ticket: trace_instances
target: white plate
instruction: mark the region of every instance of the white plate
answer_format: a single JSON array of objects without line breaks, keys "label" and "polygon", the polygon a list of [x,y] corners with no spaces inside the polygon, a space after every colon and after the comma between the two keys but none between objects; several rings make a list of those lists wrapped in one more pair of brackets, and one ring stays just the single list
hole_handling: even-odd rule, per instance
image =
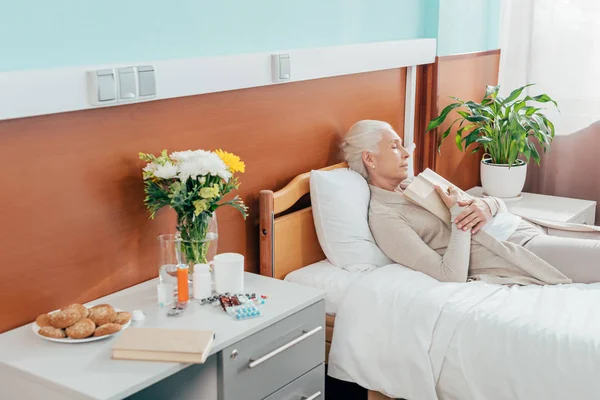
[{"label": "white plate", "polygon": [[[40,328],[35,321],[31,324],[33,332],[39,337],[49,341],[57,342],[62,343],[67,343],[71,344],[91,342],[105,339],[111,337],[118,334],[127,328],[131,323],[131,318],[127,323],[123,325],[120,331],[112,334],[96,337],[90,337],[82,339],[73,339],[68,337],[63,339],[53,338],[47,337],[39,334],[38,331]],[[117,312],[121,312],[125,310],[123,310],[116,308],[113,309]],[[47,314],[52,314],[61,310],[55,310]]]}]

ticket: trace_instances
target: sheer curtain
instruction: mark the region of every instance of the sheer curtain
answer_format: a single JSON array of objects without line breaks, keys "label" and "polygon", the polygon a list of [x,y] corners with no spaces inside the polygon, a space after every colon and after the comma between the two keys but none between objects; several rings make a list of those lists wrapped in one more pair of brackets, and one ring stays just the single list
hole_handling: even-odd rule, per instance
[{"label": "sheer curtain", "polygon": [[600,0],[504,0],[501,39],[502,50],[499,82],[505,95],[513,88],[529,83],[537,83],[530,89],[531,93],[546,93],[558,101],[560,112],[549,110],[548,115],[555,124],[558,135],[571,134],[600,120]]},{"label": "sheer curtain", "polygon": [[557,135],[548,154],[542,157],[541,168],[534,164],[528,166],[528,175],[525,191],[597,201],[596,225],[600,225],[600,163],[598,155],[600,151],[600,0],[503,0],[503,13],[501,35],[501,60],[499,81],[504,95],[512,89],[527,83],[537,83],[530,90],[530,94],[547,93],[558,102],[560,113],[549,108],[546,115],[554,122]]}]

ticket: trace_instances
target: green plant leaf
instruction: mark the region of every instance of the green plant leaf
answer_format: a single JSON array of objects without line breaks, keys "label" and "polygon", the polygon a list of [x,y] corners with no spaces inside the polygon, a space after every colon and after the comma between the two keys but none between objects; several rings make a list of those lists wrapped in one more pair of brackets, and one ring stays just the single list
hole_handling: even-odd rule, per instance
[{"label": "green plant leaf", "polygon": [[453,96],[449,96],[449,98],[451,98],[457,101],[458,103],[463,104],[464,104],[464,101],[457,97]]},{"label": "green plant leaf", "polygon": [[430,121],[430,122],[427,127],[426,132],[436,128],[440,126],[445,120],[449,113],[453,110],[463,105],[459,103],[452,103],[443,109],[441,114],[436,118]]},{"label": "green plant leaf", "polygon": [[460,110],[458,110],[457,113],[464,118],[467,118],[471,115],[468,112]]},{"label": "green plant leaf", "polygon": [[471,151],[471,154],[475,154],[477,152],[481,149],[481,147],[477,147]]},{"label": "green plant leaf", "polygon": [[524,99],[527,101],[527,100],[532,101],[536,101],[542,103],[546,103],[550,102],[554,104],[557,108],[558,107],[557,103],[546,94],[542,94],[540,95],[532,97],[528,96]]},{"label": "green plant leaf", "polygon": [[490,118],[480,115],[474,115],[466,118],[467,121],[472,122],[481,122],[490,121]]},{"label": "green plant leaf", "polygon": [[494,98],[496,98],[499,91],[500,87],[499,85],[494,86],[490,85],[489,84],[486,88],[485,98],[490,97],[493,99]]},{"label": "green plant leaf", "polygon": [[539,167],[541,158],[539,154],[539,153],[533,144],[529,144],[529,147],[531,151],[531,156],[533,157]]},{"label": "green plant leaf", "polygon": [[530,160],[531,154],[531,150],[528,142],[523,143],[525,144],[524,148],[522,151],[522,152],[525,157],[527,162],[531,161]]},{"label": "green plant leaf", "polygon": [[484,144],[490,143],[494,141],[492,138],[485,136],[481,136],[476,139],[475,138],[475,142],[479,143]]},{"label": "green plant leaf", "polygon": [[461,134],[458,133],[458,131],[455,137],[455,142],[458,148],[461,152],[463,151],[462,142],[461,138],[462,140]]},{"label": "green plant leaf", "polygon": [[502,102],[503,105],[505,105],[512,102],[517,99],[522,93],[525,88],[535,85],[533,84],[528,84],[524,86],[523,86],[512,91],[510,95],[504,100]]},{"label": "green plant leaf", "polygon": [[540,108],[532,107],[526,107],[526,111],[525,114],[526,116],[530,116],[534,114],[537,111],[541,110]]},{"label": "green plant leaf", "polygon": [[517,141],[513,140],[510,144],[509,154],[508,158],[508,162],[509,166],[513,166],[517,158],[519,151],[519,146]]},{"label": "green plant leaf", "polygon": [[555,127],[553,123],[549,120],[545,118],[545,121],[547,125],[550,129],[551,133],[551,138],[554,139],[555,135]]}]

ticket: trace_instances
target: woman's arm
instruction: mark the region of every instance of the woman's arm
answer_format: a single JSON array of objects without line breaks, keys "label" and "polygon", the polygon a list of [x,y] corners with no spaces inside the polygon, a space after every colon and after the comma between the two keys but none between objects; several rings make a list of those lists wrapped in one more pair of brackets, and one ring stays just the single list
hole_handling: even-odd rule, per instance
[{"label": "woman's arm", "polygon": [[[380,221],[385,225],[385,229],[373,229],[377,244],[388,257],[397,263],[426,274],[442,282],[466,282],[467,278],[470,257],[471,231],[463,231],[457,228],[456,224],[451,224],[451,236],[446,253],[442,256],[428,246],[406,221],[398,216]],[[462,207],[455,205],[450,210],[453,220],[460,214]]]},{"label": "woman's arm", "polygon": [[492,216],[492,217],[501,212],[508,212],[508,210],[505,204],[501,199],[493,197],[485,196],[482,199],[488,206],[491,212]]}]

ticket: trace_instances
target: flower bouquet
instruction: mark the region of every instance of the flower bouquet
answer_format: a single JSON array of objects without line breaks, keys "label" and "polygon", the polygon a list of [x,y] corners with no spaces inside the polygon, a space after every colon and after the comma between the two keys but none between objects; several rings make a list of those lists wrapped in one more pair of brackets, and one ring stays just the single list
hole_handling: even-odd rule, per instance
[{"label": "flower bouquet", "polygon": [[223,197],[239,186],[238,178],[233,175],[237,172],[243,173],[246,165],[235,155],[221,150],[211,151],[202,150],[174,152],[169,155],[164,149],[158,157],[151,154],[139,153],[140,159],[148,163],[143,169],[143,175],[146,196],[144,202],[150,214],[149,218],[154,219],[156,212],[163,207],[170,206],[177,214],[177,237],[181,247],[181,252],[190,267],[197,263],[207,263],[207,253],[212,238],[208,237],[209,225],[217,208],[228,205],[240,211],[245,220],[247,213],[247,208],[238,196],[228,201],[223,201]]}]

